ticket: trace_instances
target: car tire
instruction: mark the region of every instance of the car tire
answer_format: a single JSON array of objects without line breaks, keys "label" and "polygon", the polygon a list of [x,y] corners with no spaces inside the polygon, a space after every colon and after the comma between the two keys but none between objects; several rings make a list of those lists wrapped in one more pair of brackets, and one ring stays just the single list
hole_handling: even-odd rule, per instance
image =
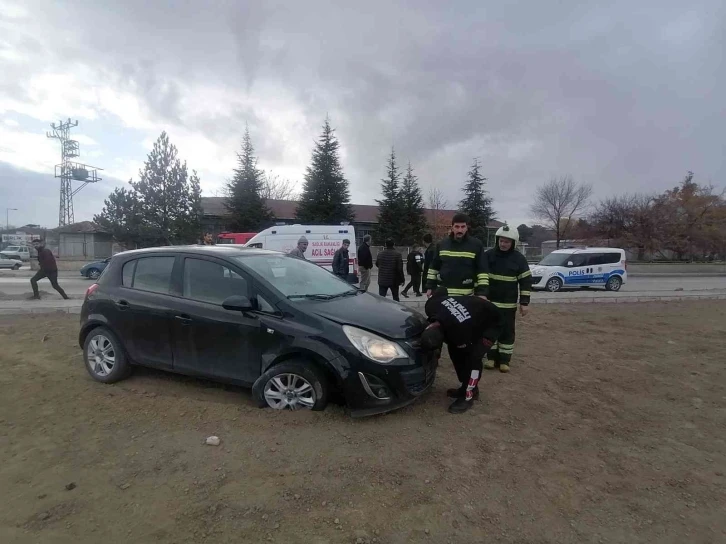
[{"label": "car tire", "polygon": [[20,269],[21,267],[21,265],[17,264],[15,266],[14,264],[13,270],[17,270],[16,271]]},{"label": "car tire", "polygon": [[101,273],[101,271],[96,268],[92,268],[88,270],[86,275],[89,279],[96,280],[100,277]]},{"label": "car tire", "polygon": [[562,290],[563,284],[562,280],[555,276],[556,277],[549,278],[546,283],[545,289],[549,292],[558,292]]},{"label": "car tire", "polygon": [[608,291],[616,292],[619,291],[622,286],[622,279],[617,276],[611,276],[608,280],[604,288]]},{"label": "car tire", "polygon": [[115,383],[128,377],[132,369],[122,345],[114,333],[104,327],[98,327],[89,332],[84,343],[84,360],[87,370],[94,380],[104,383]]},{"label": "car tire", "polygon": [[260,407],[268,407],[279,410],[286,409],[294,410],[301,409],[309,409],[315,411],[324,410],[328,400],[329,386],[324,374],[311,362],[303,360],[289,360],[274,366],[267,370],[256,383],[256,394]]}]

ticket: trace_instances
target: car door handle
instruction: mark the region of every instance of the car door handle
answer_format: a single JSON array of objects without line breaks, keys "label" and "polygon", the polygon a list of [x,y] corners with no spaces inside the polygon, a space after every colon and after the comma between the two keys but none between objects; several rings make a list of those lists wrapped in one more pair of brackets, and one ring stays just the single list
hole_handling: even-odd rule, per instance
[{"label": "car door handle", "polygon": [[121,310],[125,310],[129,308],[130,306],[128,302],[124,300],[120,300],[115,302],[116,306]]},{"label": "car door handle", "polygon": [[193,322],[192,321],[191,317],[185,314],[180,314],[182,315],[177,315],[176,314],[175,319],[179,321],[184,325],[189,325]]}]

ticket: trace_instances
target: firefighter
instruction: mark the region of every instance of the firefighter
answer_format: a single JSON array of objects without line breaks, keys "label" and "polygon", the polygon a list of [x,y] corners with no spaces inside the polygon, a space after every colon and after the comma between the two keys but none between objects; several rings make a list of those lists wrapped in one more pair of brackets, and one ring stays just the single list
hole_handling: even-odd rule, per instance
[{"label": "firefighter", "polygon": [[500,371],[504,373],[509,372],[515,341],[515,322],[518,307],[522,318],[527,315],[530,302],[532,275],[525,256],[514,248],[519,240],[519,234],[517,229],[505,225],[496,231],[495,240],[495,247],[486,252],[489,282],[489,300],[501,310],[503,317],[503,330],[496,343],[489,352],[487,361],[483,367],[490,370],[498,366]]},{"label": "firefighter", "polygon": [[437,244],[426,278],[427,297],[431,297],[435,289],[440,286],[446,287],[450,295],[455,296],[470,295],[474,294],[486,298],[489,282],[485,250],[482,242],[468,234],[468,227],[469,219],[465,214],[457,213],[452,219],[451,233],[448,237]]},{"label": "firefighter", "polygon": [[495,305],[479,297],[467,296],[449,296],[447,289],[442,287],[437,289],[425,306],[425,311],[432,323],[424,332],[421,339],[422,347],[427,350],[435,351],[440,350],[443,342],[447,343],[448,351],[460,383],[460,387],[447,390],[447,396],[456,400],[449,407],[450,413],[461,413],[469,409],[479,397],[478,383],[481,375],[483,365],[482,361],[502,331],[502,314]]}]

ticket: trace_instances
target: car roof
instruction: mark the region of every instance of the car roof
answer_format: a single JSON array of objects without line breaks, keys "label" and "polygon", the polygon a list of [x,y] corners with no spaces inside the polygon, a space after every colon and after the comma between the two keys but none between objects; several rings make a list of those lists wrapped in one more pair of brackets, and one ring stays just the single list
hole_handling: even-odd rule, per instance
[{"label": "car roof", "polygon": [[612,252],[617,252],[621,253],[625,251],[619,248],[605,247],[594,247],[590,248],[581,248],[559,249],[552,252],[553,253],[589,253]]},{"label": "car roof", "polygon": [[152,253],[157,254],[162,253],[181,253],[222,257],[230,257],[260,255],[281,255],[281,253],[275,251],[252,248],[244,248],[240,246],[231,247],[228,244],[212,245],[213,246],[204,245],[170,246],[155,247],[125,251],[116,255],[123,255],[124,257],[141,256]]}]

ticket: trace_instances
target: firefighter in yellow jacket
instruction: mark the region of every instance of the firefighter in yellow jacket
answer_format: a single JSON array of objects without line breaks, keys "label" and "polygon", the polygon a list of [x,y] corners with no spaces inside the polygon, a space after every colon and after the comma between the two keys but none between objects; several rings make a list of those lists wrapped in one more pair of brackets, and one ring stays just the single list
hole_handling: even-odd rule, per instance
[{"label": "firefighter in yellow jacket", "polygon": [[437,287],[446,287],[450,296],[476,295],[486,298],[489,281],[484,246],[480,240],[468,234],[468,228],[469,218],[465,214],[457,213],[452,220],[451,232],[449,236],[437,244],[434,253],[426,278],[427,296],[430,298]]},{"label": "firefighter in yellow jacket", "polygon": [[503,316],[503,327],[502,332],[493,348],[487,354],[488,359],[483,368],[491,370],[498,366],[500,371],[505,373],[509,371],[515,343],[515,322],[518,307],[522,317],[527,316],[530,300],[532,281],[532,275],[525,256],[515,249],[519,236],[518,230],[505,225],[496,232],[496,242],[495,247],[487,251],[486,255],[489,283],[488,297],[491,302],[500,309]]}]

